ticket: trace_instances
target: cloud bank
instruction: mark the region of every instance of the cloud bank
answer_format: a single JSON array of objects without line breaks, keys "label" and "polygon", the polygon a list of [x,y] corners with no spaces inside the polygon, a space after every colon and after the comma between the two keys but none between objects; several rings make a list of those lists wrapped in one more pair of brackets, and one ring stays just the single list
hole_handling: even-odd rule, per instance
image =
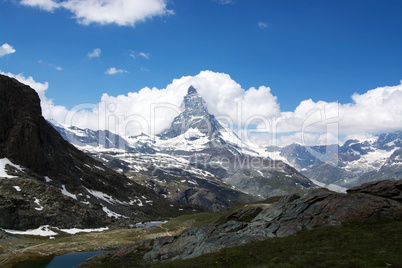
[{"label": "cloud bank", "polygon": [[4,44],[0,47],[0,57],[2,57],[9,54],[15,53],[16,51],[13,47],[6,43]]},{"label": "cloud bank", "polygon": [[49,12],[53,12],[57,9],[65,9],[72,13],[76,19],[80,24],[87,25],[94,23],[103,25],[108,24],[116,24],[120,26],[135,26],[136,22],[141,22],[153,17],[173,14],[173,11],[167,9],[167,0],[87,0],[85,1],[79,0],[22,0],[19,3],[26,6],[35,7]]},{"label": "cloud bank", "polygon": [[137,92],[131,92],[126,95],[112,96],[104,93],[98,103],[77,105],[71,111],[61,106],[56,106],[53,101],[46,98],[45,94],[49,83],[38,83],[31,77],[26,78],[22,75],[6,74],[34,88],[40,96],[44,117],[48,120],[52,119],[64,124],[93,129],[107,129],[120,135],[137,135],[143,132],[149,134],[157,134],[168,128],[173,120],[182,110],[181,104],[189,86],[193,85],[205,101],[209,112],[254,144],[275,145],[285,145],[294,142],[310,145],[339,143],[339,136],[348,137],[371,137],[369,133],[375,133],[402,130],[402,85],[380,87],[370,90],[363,94],[352,94],[352,102],[344,104],[307,100],[301,101],[294,111],[281,111],[278,100],[272,93],[270,88],[265,86],[254,88],[244,89],[227,74],[208,71],[203,71],[194,76],[185,76],[174,80],[163,89],[145,87]]},{"label": "cloud bank", "polygon": [[334,103],[330,103],[323,101],[314,102],[311,99],[302,101],[296,109],[292,112],[282,112],[283,119],[278,124],[277,131],[282,132],[299,131],[324,132],[329,124],[339,124],[339,133],[342,135],[348,135],[360,133],[372,133],[382,131],[386,132],[400,130],[402,127],[402,105],[400,105],[402,98],[402,84],[395,86],[386,86],[370,90],[363,94],[353,94],[351,98],[353,102],[344,104]]}]

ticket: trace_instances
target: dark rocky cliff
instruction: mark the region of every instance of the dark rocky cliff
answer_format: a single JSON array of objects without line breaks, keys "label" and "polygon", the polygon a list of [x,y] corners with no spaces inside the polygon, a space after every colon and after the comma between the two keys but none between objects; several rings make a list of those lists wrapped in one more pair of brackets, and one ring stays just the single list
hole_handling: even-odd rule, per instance
[{"label": "dark rocky cliff", "polygon": [[[20,229],[35,228],[41,225],[49,224],[64,228],[79,227],[96,227],[103,226],[116,222],[126,222],[141,221],[154,218],[169,217],[179,214],[178,206],[173,206],[150,190],[133,182],[126,177],[110,169],[79,150],[63,139],[57,131],[42,117],[39,96],[33,89],[9,77],[0,75],[0,159],[10,160],[13,164],[21,166],[21,170],[9,165],[4,165],[11,178],[0,178],[0,228]],[[183,206],[181,212],[194,209]]]}]

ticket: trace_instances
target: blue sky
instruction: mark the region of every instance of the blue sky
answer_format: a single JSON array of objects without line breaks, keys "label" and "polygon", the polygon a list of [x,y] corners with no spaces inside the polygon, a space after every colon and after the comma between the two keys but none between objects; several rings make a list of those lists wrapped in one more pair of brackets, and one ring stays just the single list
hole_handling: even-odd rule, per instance
[{"label": "blue sky", "polygon": [[[270,87],[272,95],[276,97],[282,112],[292,112],[305,100],[346,103],[352,103],[351,97],[353,93],[363,94],[378,87],[399,85],[402,78],[402,1],[396,0],[280,0],[275,1],[261,0],[152,0],[159,11],[145,13],[143,22],[128,18],[124,21],[126,14],[116,16],[124,20],[116,22],[112,17],[107,23],[94,15],[85,17],[79,7],[71,5],[50,9],[61,2],[75,2],[71,0],[58,1],[46,0],[1,0],[0,5],[0,46],[8,43],[16,52],[0,56],[0,68],[1,72],[31,76],[39,83],[49,82],[46,97],[53,100],[54,104],[69,108],[81,103],[98,103],[103,93],[114,96],[136,92],[145,87],[163,89],[175,79],[179,79],[183,76],[195,76],[205,70],[227,74],[244,89],[263,86]],[[101,49],[98,57],[88,57],[97,48]],[[122,72],[113,74],[106,73],[112,67]],[[117,9],[110,12],[123,12]],[[105,4],[110,0],[102,0]]]}]

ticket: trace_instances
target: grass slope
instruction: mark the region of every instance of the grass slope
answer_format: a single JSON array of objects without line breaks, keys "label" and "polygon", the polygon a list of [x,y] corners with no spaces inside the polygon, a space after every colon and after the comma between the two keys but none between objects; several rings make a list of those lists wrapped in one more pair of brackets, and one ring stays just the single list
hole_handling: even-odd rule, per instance
[{"label": "grass slope", "polygon": [[155,266],[159,268],[166,267],[287,267],[402,267],[402,221],[386,219],[371,219],[367,221],[349,221],[338,227],[327,227],[309,231],[303,231],[294,236],[282,238],[275,238],[238,247],[225,249],[216,253],[208,254],[196,258],[185,260],[178,260],[168,263]]}]

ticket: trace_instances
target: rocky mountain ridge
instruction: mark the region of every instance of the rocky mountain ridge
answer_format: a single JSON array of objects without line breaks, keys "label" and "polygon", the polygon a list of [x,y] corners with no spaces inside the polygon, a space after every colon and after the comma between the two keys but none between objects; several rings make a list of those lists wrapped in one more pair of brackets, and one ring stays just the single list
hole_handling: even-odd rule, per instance
[{"label": "rocky mountain ridge", "polygon": [[180,214],[186,211],[191,211],[195,208],[173,204],[162,198],[146,187],[141,186],[124,176],[110,169],[65,141],[55,129],[42,117],[39,96],[32,88],[4,75],[0,75],[0,219],[0,228],[21,229],[35,228],[41,225],[51,225],[63,228],[103,227],[109,224],[148,220],[152,218],[169,217]]}]

